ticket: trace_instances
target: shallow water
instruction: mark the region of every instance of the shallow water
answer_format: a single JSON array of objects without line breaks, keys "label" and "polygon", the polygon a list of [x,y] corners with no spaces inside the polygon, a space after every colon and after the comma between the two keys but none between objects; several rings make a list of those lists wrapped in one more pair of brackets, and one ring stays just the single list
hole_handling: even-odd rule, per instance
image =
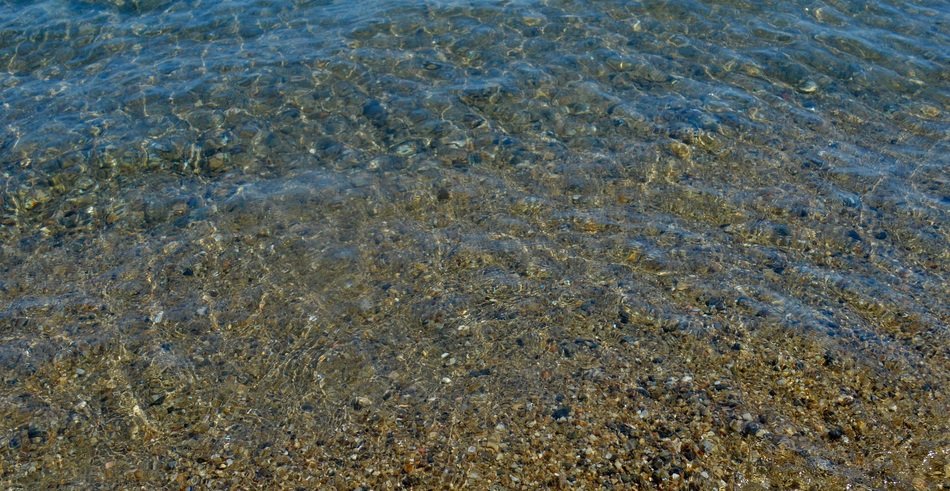
[{"label": "shallow water", "polygon": [[0,14],[0,482],[13,487],[178,487],[505,488],[569,487],[945,489],[950,486],[947,384],[950,380],[948,115],[948,8],[946,2],[714,2],[680,1],[346,2],[342,1],[3,1]]}]

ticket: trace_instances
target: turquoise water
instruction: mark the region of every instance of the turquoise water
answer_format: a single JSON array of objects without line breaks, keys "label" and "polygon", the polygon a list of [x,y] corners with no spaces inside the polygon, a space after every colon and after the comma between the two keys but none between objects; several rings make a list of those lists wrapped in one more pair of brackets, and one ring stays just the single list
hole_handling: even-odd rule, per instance
[{"label": "turquoise water", "polygon": [[947,2],[537,1],[489,2],[56,1],[0,2],[0,481],[14,487],[172,487],[283,486],[525,488],[540,486],[710,488],[860,487],[933,489],[950,481],[946,386],[950,378],[948,251],[948,18]]}]

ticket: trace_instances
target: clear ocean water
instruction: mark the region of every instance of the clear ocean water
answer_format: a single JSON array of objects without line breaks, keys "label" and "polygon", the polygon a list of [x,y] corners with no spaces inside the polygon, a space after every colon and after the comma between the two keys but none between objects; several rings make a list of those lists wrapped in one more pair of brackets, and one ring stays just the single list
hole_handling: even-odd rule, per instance
[{"label": "clear ocean water", "polygon": [[945,489],[950,486],[950,331],[950,140],[950,4],[944,1],[520,1],[8,0],[0,2],[0,484],[9,489],[70,488],[571,489]]}]

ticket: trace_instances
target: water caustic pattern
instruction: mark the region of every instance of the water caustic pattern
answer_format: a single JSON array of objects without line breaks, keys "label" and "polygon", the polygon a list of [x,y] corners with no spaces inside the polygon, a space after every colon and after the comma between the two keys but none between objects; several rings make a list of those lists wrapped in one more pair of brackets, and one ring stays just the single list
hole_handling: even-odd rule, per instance
[{"label": "water caustic pattern", "polygon": [[945,489],[950,486],[948,244],[948,9],[944,2],[571,2],[340,2],[51,0],[0,4],[0,483],[15,488],[231,488],[274,487],[535,489],[539,487],[705,489]]}]

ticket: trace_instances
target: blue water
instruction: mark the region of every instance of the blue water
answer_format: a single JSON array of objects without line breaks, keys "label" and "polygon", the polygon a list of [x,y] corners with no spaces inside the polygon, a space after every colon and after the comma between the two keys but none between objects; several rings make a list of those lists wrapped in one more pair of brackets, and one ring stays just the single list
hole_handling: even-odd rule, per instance
[{"label": "blue water", "polygon": [[950,481],[946,413],[950,363],[948,281],[950,5],[945,2],[522,1],[427,2],[52,0],[0,2],[0,481],[15,487],[320,485],[454,487],[806,487],[935,488]]}]

